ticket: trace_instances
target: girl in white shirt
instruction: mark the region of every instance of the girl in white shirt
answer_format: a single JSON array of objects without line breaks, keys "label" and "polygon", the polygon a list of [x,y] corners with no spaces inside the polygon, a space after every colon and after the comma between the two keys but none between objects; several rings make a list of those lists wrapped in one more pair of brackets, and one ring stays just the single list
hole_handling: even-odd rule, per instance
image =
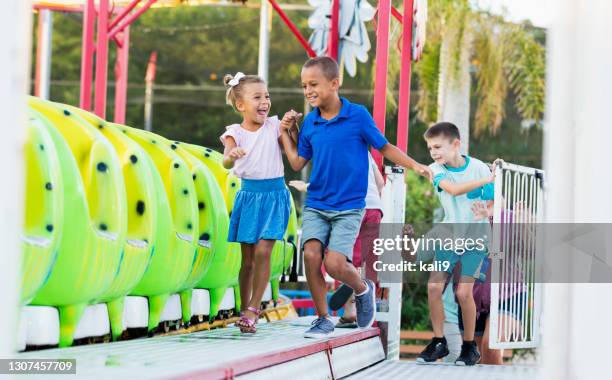
[{"label": "girl in white shirt", "polygon": [[239,277],[240,292],[243,303],[240,319],[235,323],[243,333],[254,333],[262,297],[270,277],[270,256],[276,240],[282,240],[287,227],[290,211],[290,196],[285,184],[281,149],[279,142],[280,132],[279,128],[280,122],[276,116],[268,117],[271,105],[270,98],[265,81],[257,76],[239,73],[234,76],[227,74],[224,79],[227,90],[226,100],[242,117],[242,123],[228,126],[220,138],[225,147],[223,165],[241,179],[241,190],[237,193],[230,221],[228,241],[241,243],[242,261]]}]

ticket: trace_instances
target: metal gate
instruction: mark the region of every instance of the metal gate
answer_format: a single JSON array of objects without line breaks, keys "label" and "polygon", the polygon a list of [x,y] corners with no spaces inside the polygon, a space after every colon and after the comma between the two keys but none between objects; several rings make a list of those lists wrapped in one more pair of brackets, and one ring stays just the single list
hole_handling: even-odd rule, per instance
[{"label": "metal gate", "polygon": [[493,211],[493,233],[490,249],[492,261],[489,343],[491,348],[532,348],[539,346],[540,336],[540,322],[542,299],[542,284],[536,281],[541,270],[540,259],[537,250],[537,223],[543,222],[543,170],[500,162],[496,170],[495,191]]}]

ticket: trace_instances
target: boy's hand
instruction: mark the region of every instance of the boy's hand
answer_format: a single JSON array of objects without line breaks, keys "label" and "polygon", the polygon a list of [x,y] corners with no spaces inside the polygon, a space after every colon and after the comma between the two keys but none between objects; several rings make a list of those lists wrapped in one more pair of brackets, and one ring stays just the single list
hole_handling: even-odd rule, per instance
[{"label": "boy's hand", "polygon": [[495,181],[496,173],[496,169],[498,164],[500,160],[499,159],[495,161],[494,162],[490,167],[491,171],[491,176],[489,177],[488,178],[486,183],[494,183]]},{"label": "boy's hand", "polygon": [[494,182],[496,173],[496,170],[497,166],[501,166],[504,162],[502,159],[498,158],[493,162],[493,163],[489,165],[489,167],[492,173],[492,175],[490,179],[490,182]]},{"label": "boy's hand", "polygon": [[297,112],[293,110],[289,110],[291,111],[286,112],[281,121],[281,128],[288,131],[294,127],[297,127],[297,125],[299,118],[301,118],[302,114]]},{"label": "boy's hand", "polygon": [[305,181],[297,180],[293,180],[288,182],[288,184],[296,189],[301,192],[307,192],[307,188],[309,185],[310,184],[303,182]]},{"label": "boy's hand", "polygon": [[303,115],[304,114],[294,111],[293,110],[294,114],[294,126],[297,128],[299,121]]},{"label": "boy's hand", "polygon": [[471,207],[471,211],[473,212],[475,219],[475,220],[479,220],[486,219],[489,217],[488,210],[486,204],[483,202],[474,202]]},{"label": "boy's hand", "polygon": [[235,161],[243,157],[247,154],[246,152],[243,148],[239,147],[233,147],[228,154],[228,157],[233,161]]}]

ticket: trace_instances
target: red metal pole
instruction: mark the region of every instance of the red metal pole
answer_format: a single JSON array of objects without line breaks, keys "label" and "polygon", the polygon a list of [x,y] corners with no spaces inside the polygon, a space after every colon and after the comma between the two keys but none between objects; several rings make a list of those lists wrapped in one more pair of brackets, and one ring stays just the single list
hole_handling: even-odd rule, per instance
[{"label": "red metal pole", "polygon": [[[376,46],[375,75],[373,113],[373,117],[376,124],[380,131],[384,134],[385,130],[386,102],[387,80],[388,59],[389,47],[389,35],[391,4],[391,0],[379,0],[377,16],[377,42]],[[372,154],[380,169],[382,167],[382,156],[376,149]]]},{"label": "red metal pole", "polygon": [[108,34],[108,38],[112,38],[120,31],[129,25],[143,13],[149,9],[152,4],[158,0],[148,0],[146,4],[141,7],[133,13],[119,21],[117,25],[112,28]]},{"label": "red metal pole", "polygon": [[121,21],[131,10],[135,8],[141,0],[133,0],[129,5],[121,10],[121,11],[109,25],[109,29],[111,29],[117,25],[119,21]]},{"label": "red metal pole", "polygon": [[115,43],[118,48],[121,48],[123,43],[122,44],[122,40],[115,35],[112,39]]},{"label": "red metal pole", "polygon": [[397,145],[405,154],[407,151],[409,123],[410,97],[412,51],[411,46],[412,46],[413,30],[414,0],[403,0],[404,7],[402,41],[400,77],[398,109]]},{"label": "red metal pole", "polygon": [[126,106],[127,93],[128,75],[129,49],[130,29],[129,26],[123,30],[121,39],[122,43],[118,49],[115,68],[116,85],[115,88],[115,100],[114,123],[125,124]]},{"label": "red metal pole", "polygon": [[394,7],[392,7],[391,10],[392,14],[397,21],[401,24],[403,23],[402,17],[403,18],[402,14]]},{"label": "red metal pole", "polygon": [[79,103],[79,107],[90,112],[91,108],[91,87],[93,75],[94,34],[95,18],[95,11],[94,0],[87,0],[84,8],[83,19],[82,53],[81,66],[80,102]]},{"label": "red metal pole", "polygon": [[339,30],[339,20],[340,4],[340,0],[332,0],[332,6],[331,23],[329,40],[328,47],[328,55],[335,60],[338,61]]},{"label": "red metal pole", "polygon": [[305,49],[309,57],[316,57],[316,54],[309,44],[307,40],[303,37],[297,28],[287,16],[284,12],[276,2],[275,0],[268,0],[269,2],[282,19],[302,45]]},{"label": "red metal pole", "polygon": [[155,79],[156,71],[157,51],[153,51],[150,56],[150,58],[148,62],[146,71],[145,76],[145,82],[148,83],[154,83]]},{"label": "red metal pole", "polygon": [[105,119],[106,107],[107,81],[108,69],[108,42],[109,38],[108,31],[108,0],[99,0],[99,6],[97,32],[96,57],[96,72],[95,83],[94,106],[94,113],[100,117]]}]

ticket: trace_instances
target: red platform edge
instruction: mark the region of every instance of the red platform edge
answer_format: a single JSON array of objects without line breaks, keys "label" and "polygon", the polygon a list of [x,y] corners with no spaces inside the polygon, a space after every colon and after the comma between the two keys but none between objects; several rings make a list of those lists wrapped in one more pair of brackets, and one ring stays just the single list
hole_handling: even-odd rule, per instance
[{"label": "red platform edge", "polygon": [[316,340],[311,343],[307,343],[302,346],[283,351],[278,351],[244,358],[243,360],[225,363],[217,367],[195,371],[170,378],[174,380],[211,379],[232,379],[236,376],[277,365],[320,352],[327,352],[328,358],[334,348],[343,346],[381,335],[379,329],[374,328],[324,340]]}]

